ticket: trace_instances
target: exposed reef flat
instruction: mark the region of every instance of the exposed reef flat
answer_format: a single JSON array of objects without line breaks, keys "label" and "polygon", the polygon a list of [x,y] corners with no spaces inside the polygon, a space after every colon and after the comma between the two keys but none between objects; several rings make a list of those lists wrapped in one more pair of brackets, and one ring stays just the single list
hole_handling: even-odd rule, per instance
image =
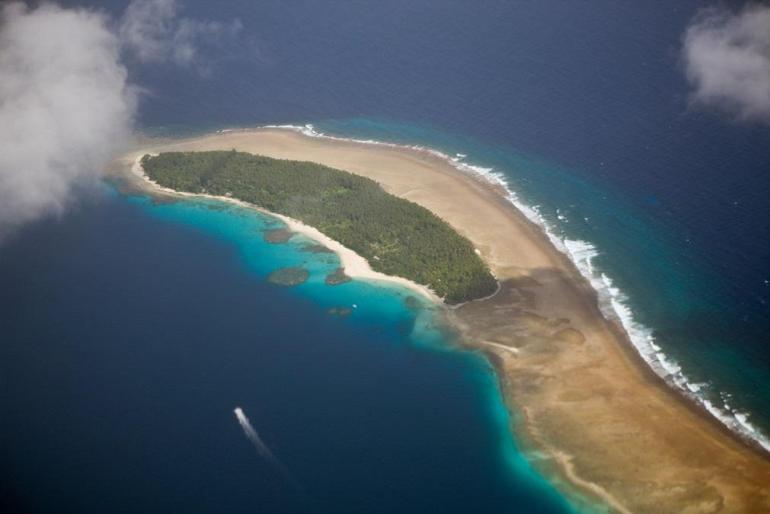
[{"label": "exposed reef flat", "polygon": [[539,451],[533,465],[562,479],[556,482],[568,494],[578,491],[601,499],[619,512],[663,513],[670,512],[770,512],[770,461],[664,384],[636,354],[621,327],[604,319],[597,306],[595,293],[566,257],[555,249],[543,232],[506,201],[497,188],[455,169],[449,161],[427,151],[306,136],[290,130],[259,129],[221,133],[188,140],[148,142],[125,158],[119,168],[128,172],[138,157],[149,152],[235,149],[276,158],[312,161],[373,178],[389,192],[429,208],[472,242],[502,284],[499,292],[488,299],[472,302],[446,312],[467,346],[484,351],[495,364],[507,403],[524,417],[516,427],[521,442]]}]

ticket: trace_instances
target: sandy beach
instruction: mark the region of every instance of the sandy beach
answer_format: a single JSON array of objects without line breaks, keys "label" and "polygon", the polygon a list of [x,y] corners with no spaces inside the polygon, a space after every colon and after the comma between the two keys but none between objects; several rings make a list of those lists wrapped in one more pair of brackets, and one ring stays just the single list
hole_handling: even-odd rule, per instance
[{"label": "sandy beach", "polygon": [[[770,512],[770,458],[746,443],[670,388],[639,358],[620,325],[606,320],[598,309],[595,293],[566,257],[555,249],[541,229],[530,222],[505,199],[497,187],[459,171],[439,156],[417,149],[310,137],[291,130],[273,128],[232,131],[183,140],[147,141],[118,161],[115,170],[156,194],[180,195],[148,183],[136,161],[141,155],[166,151],[237,150],[278,158],[312,161],[372,178],[389,192],[429,208],[472,242],[501,283],[500,291],[490,298],[445,311],[467,346],[487,353],[497,370],[507,404],[525,419],[515,427],[518,441],[532,450],[534,464],[567,493],[599,498],[619,512],[659,513]],[[396,281],[438,301],[432,292],[410,281],[373,272],[364,259],[310,227],[281,216],[291,230],[305,234],[339,253],[347,274],[359,278]]]}]

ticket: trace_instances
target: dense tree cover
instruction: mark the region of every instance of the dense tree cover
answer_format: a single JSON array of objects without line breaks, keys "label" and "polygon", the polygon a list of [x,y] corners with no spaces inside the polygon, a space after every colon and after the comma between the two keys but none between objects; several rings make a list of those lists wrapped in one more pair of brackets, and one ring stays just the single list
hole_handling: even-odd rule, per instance
[{"label": "dense tree cover", "polygon": [[234,151],[172,152],[143,157],[142,163],[148,176],[161,185],[180,191],[233,197],[274,212],[292,217],[314,227],[366,258],[375,270],[391,275],[401,276],[430,287],[450,305],[491,294],[497,288],[495,280],[468,240],[457,233],[445,222],[423,207],[387,193],[373,180],[310,162],[281,160]]}]

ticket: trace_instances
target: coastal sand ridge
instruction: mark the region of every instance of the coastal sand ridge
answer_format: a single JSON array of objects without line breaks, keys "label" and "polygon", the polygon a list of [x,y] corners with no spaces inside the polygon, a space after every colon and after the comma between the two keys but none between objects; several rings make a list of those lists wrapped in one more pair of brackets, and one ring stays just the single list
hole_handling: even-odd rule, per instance
[{"label": "coastal sand ridge", "polygon": [[[546,473],[554,473],[570,484],[565,490],[595,496],[621,512],[770,512],[770,461],[700,413],[661,382],[637,356],[620,326],[607,321],[598,309],[595,292],[564,255],[555,249],[542,231],[526,219],[491,185],[461,172],[436,155],[416,149],[309,137],[293,131],[272,128],[226,132],[185,140],[146,143],[123,162],[122,170],[130,169],[142,154],[163,151],[239,150],[276,158],[312,161],[372,178],[388,191],[432,210],[473,243],[502,285],[497,295],[447,310],[447,314],[467,345],[487,352],[497,370],[506,402],[524,414],[525,422],[517,428],[521,440],[548,456],[533,462]],[[325,236],[317,231],[306,233],[315,240]],[[343,256],[346,248],[331,248]]]}]

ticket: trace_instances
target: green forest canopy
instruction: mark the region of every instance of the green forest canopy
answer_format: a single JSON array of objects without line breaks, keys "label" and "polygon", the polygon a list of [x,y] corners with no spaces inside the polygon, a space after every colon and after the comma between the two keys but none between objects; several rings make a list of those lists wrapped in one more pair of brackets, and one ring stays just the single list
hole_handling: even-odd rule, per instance
[{"label": "green forest canopy", "polygon": [[469,241],[428,210],[414,203],[387,193],[373,180],[315,163],[277,159],[234,151],[168,152],[156,156],[144,155],[142,164],[148,176],[161,185],[179,191],[233,197],[271,211],[297,219],[315,228],[366,258],[373,269],[386,274],[403,277],[430,287],[450,305],[490,295],[497,288],[496,281]]}]

